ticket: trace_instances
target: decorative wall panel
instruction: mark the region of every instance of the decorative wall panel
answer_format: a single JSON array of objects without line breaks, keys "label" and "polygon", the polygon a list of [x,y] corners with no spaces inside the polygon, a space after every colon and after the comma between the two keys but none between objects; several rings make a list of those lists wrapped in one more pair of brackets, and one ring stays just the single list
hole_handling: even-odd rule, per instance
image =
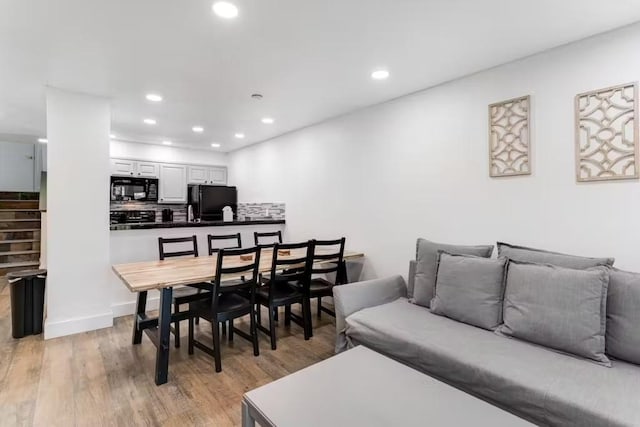
[{"label": "decorative wall panel", "polygon": [[579,182],[638,178],[638,98],[638,88],[636,83],[631,83],[579,94],[575,99],[576,133],[575,137],[576,165],[576,177]]},{"label": "decorative wall panel", "polygon": [[531,174],[530,153],[530,96],[524,96],[489,105],[489,138],[490,160],[490,177],[499,177]]}]

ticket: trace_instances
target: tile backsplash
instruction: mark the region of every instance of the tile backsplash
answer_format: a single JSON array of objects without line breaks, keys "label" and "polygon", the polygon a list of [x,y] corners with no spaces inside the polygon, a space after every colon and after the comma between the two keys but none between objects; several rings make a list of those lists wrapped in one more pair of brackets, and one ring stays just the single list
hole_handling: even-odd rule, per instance
[{"label": "tile backsplash", "polygon": [[237,216],[238,220],[260,218],[269,218],[279,220],[285,220],[285,203],[238,203],[237,212]]},{"label": "tile backsplash", "polygon": [[160,204],[153,202],[130,201],[124,202],[111,201],[110,210],[154,210],[156,213],[156,222],[162,222],[162,209],[173,209],[173,222],[187,222],[187,205],[175,204]]},{"label": "tile backsplash", "polygon": [[[156,213],[156,222],[162,222],[162,210],[166,208],[173,210],[173,218],[174,222],[187,222],[187,205],[175,204],[160,204],[153,202],[147,202],[133,201],[123,202],[111,201],[110,210],[154,210]],[[268,218],[278,220],[285,220],[285,203],[238,203],[237,212],[237,220],[261,218]]]}]

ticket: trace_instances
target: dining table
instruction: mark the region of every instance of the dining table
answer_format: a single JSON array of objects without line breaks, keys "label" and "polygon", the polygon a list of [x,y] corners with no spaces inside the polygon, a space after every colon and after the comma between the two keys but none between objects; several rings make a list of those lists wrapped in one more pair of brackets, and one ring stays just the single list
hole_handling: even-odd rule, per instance
[{"label": "dining table", "polygon": [[[177,313],[171,313],[173,288],[194,285],[200,286],[204,283],[211,282],[216,278],[217,253],[212,255],[186,258],[173,258],[162,260],[139,262],[112,265],[112,269],[117,276],[130,291],[137,294],[137,299],[133,325],[132,344],[136,345],[141,343],[143,333],[145,333],[156,347],[155,380],[156,385],[166,384],[168,377],[171,323],[188,319],[190,315],[188,311]],[[364,257],[362,252],[345,251],[338,269],[337,283],[348,283],[346,262]],[[261,249],[259,264],[259,273],[271,272],[273,260],[273,248]],[[146,309],[148,292],[155,290],[161,292],[157,316],[149,316]],[[249,262],[238,257],[225,257],[225,267],[240,266]],[[278,259],[305,257],[304,248],[301,252],[292,250],[284,254],[278,253]],[[224,276],[221,284],[238,278],[233,276]],[[318,262],[325,263],[335,262],[338,260],[327,259]],[[322,255],[322,251],[316,251],[316,255]]]}]

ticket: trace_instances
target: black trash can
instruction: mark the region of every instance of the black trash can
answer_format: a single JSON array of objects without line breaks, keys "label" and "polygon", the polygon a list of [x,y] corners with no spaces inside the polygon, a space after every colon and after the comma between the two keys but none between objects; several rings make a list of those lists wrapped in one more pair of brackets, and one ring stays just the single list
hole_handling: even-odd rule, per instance
[{"label": "black trash can", "polygon": [[25,270],[27,271],[12,272],[7,275],[8,282],[10,287],[11,309],[12,319],[12,334],[13,338],[21,338],[27,335],[36,335],[42,333],[43,329],[43,318],[44,300],[46,276],[47,270]]}]

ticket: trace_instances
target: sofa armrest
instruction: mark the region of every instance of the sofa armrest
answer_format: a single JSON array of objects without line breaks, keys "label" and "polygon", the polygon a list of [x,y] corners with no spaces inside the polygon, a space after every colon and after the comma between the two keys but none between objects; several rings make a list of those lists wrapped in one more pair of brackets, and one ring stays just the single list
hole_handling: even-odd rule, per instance
[{"label": "sofa armrest", "polygon": [[345,332],[346,326],[345,319],[350,315],[365,308],[377,306],[394,301],[399,298],[407,296],[407,286],[401,275],[359,282],[334,287],[333,289],[336,320],[336,328],[337,332],[336,345],[336,353],[342,352],[348,348]]}]

